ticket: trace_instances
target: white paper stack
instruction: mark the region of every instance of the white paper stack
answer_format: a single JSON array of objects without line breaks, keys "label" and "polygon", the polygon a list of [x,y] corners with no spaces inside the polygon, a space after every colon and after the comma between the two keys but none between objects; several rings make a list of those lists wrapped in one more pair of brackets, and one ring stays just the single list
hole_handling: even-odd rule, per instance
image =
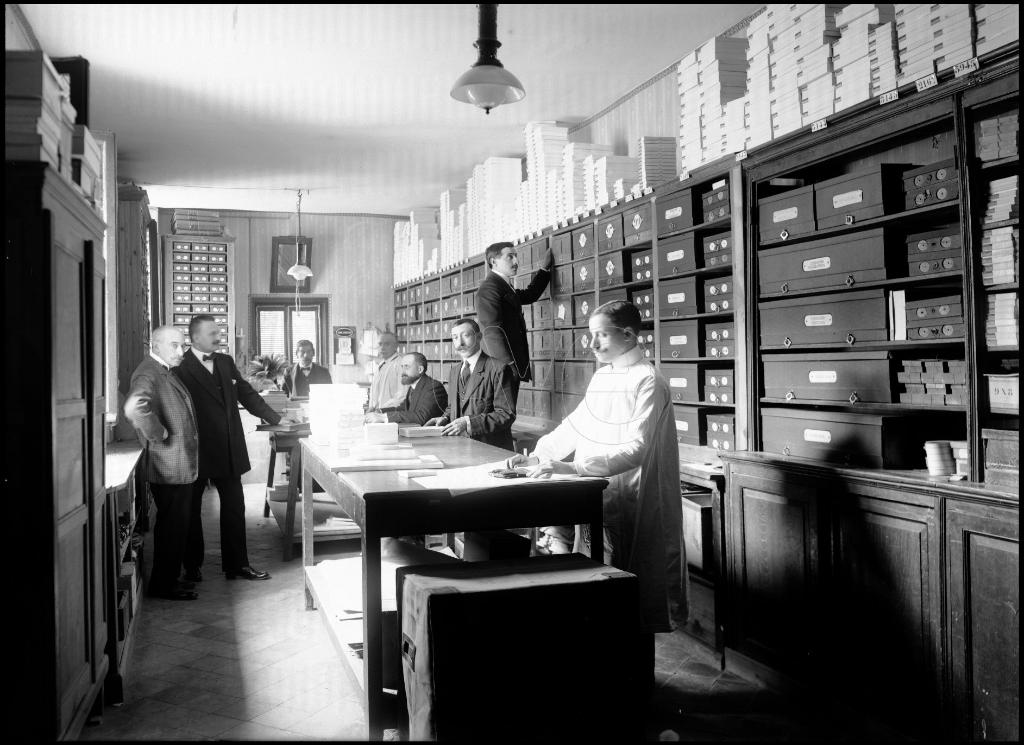
[{"label": "white paper stack", "polygon": [[492,243],[511,239],[516,228],[515,204],[522,179],[522,164],[520,159],[492,157],[474,167],[472,176],[467,183],[468,243],[469,243],[467,259],[480,254]]},{"label": "white paper stack", "polygon": [[[569,142],[563,148],[562,173],[563,217],[571,217],[587,210],[587,185],[584,162],[589,155],[593,164],[593,159],[613,154],[612,146],[589,143]],[[593,189],[593,177],[591,171],[590,191]]]},{"label": "white paper stack", "polygon": [[895,10],[893,5],[854,5],[849,5],[837,14],[836,20],[841,36],[833,45],[833,65],[835,73],[835,110],[839,111],[860,102],[880,95],[896,87],[896,77]]},{"label": "white paper stack", "polygon": [[974,4],[976,32],[976,52],[979,56],[1019,40],[1019,6],[1015,4]]},{"label": "white paper stack", "polygon": [[615,181],[622,179],[626,192],[635,183],[639,169],[638,159],[633,157],[612,155],[599,158],[594,161],[594,182],[596,206],[602,206],[607,204],[615,198],[614,187]]},{"label": "white paper stack", "polygon": [[407,221],[396,221],[394,228],[393,249],[393,269],[394,285],[399,285],[411,280],[416,276],[416,265],[413,261],[411,239],[411,223]]},{"label": "white paper stack", "polygon": [[726,106],[731,101],[742,99],[746,91],[746,39],[723,36],[716,36],[682,59],[678,66],[678,83],[681,105],[680,138],[681,163],[683,168],[690,169],[708,161],[713,160],[730,151],[728,133]]},{"label": "white paper stack", "polygon": [[438,211],[434,208],[413,209],[410,214],[410,220],[411,226],[410,237],[418,267],[420,267],[420,274],[429,273],[436,271],[436,251],[440,244],[439,227],[437,223],[438,217]]},{"label": "white paper stack", "polygon": [[992,293],[988,298],[986,321],[986,343],[988,347],[1010,347],[1019,345],[1019,301],[1016,293]]},{"label": "white paper stack", "polygon": [[5,157],[9,160],[45,161],[66,179],[71,182],[72,144],[76,112],[70,101],[70,86],[68,76],[59,74],[46,54],[40,51],[7,51],[5,70]]},{"label": "white paper stack", "polygon": [[543,204],[542,219],[542,226],[552,226],[567,215],[564,210],[564,182],[561,176],[561,169],[549,169],[546,174],[545,181],[545,200]]},{"label": "white paper stack", "polygon": [[459,220],[459,208],[465,204],[467,191],[464,187],[450,189],[442,193],[440,197],[440,239],[441,243],[440,258],[441,269],[445,269],[458,264],[465,258],[462,226]]},{"label": "white paper stack", "polygon": [[640,182],[643,188],[653,187],[675,179],[677,175],[677,139],[673,137],[663,137],[641,136],[639,140]]},{"label": "white paper stack", "polygon": [[896,4],[896,28],[900,70],[898,81],[900,85],[912,82],[933,72],[944,70],[975,55],[972,37],[972,20],[970,4]]},{"label": "white paper stack", "polygon": [[987,207],[983,222],[986,224],[1019,218],[1019,178],[1017,174],[1003,178],[990,181]]},{"label": "white paper stack", "polygon": [[983,269],[983,283],[987,286],[1018,282],[1019,266],[1019,229],[1011,226],[983,231],[981,260]]},{"label": "white paper stack", "polygon": [[773,138],[828,116],[834,111],[834,84],[831,43],[839,37],[836,22],[836,13],[844,6],[831,4],[783,6],[789,9],[788,15],[780,11],[775,26],[776,31],[769,34],[771,45],[769,69],[774,96],[772,114]]},{"label": "white paper stack", "polygon": [[337,448],[361,440],[363,436],[363,408],[368,396],[368,389],[353,383],[343,384],[310,385],[309,418],[311,443]]},{"label": "white paper stack", "polygon": [[526,153],[526,176],[529,183],[527,190],[526,218],[527,232],[537,232],[551,225],[551,219],[559,210],[558,205],[560,186],[549,190],[550,181],[549,172],[556,171],[556,182],[563,166],[563,150],[568,141],[568,127],[555,122],[528,122],[524,130]]},{"label": "white paper stack", "polygon": [[977,155],[981,161],[997,160],[1017,155],[1019,151],[1019,112],[1015,110],[1011,112],[977,122],[975,130]]},{"label": "white paper stack", "polygon": [[746,101],[744,105],[744,129],[745,141],[743,149],[754,147],[772,140],[771,115],[770,46],[770,29],[778,6],[771,5],[766,7],[765,11],[751,21],[746,30],[747,39],[746,62]]},{"label": "white paper stack", "polygon": [[221,236],[224,232],[223,224],[217,211],[194,209],[175,209],[172,214],[172,229],[175,235],[202,236]]}]

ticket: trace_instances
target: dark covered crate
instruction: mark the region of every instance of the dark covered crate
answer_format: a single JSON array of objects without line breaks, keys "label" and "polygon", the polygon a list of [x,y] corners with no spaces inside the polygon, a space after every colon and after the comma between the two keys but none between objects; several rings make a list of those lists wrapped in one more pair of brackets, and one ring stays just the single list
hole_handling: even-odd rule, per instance
[{"label": "dark covered crate", "polygon": [[852,353],[787,354],[767,354],[763,356],[764,374],[764,395],[770,398],[785,399],[798,402],[815,400],[856,403],[860,402],[881,403],[893,403],[895,386],[894,374],[888,350]]},{"label": "dark covered crate", "polygon": [[885,291],[879,289],[845,293],[837,296],[796,298],[760,303],[761,346],[787,346],[813,344],[841,344],[850,346],[863,342],[888,340],[888,307]]}]

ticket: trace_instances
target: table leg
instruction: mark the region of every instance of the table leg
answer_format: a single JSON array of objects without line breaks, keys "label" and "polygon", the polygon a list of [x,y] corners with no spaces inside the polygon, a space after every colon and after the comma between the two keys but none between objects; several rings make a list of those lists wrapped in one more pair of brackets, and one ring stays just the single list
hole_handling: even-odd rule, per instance
[{"label": "table leg", "polygon": [[368,740],[382,740],[384,734],[382,689],[383,677],[382,665],[381,602],[381,549],[380,538],[369,531],[367,525],[362,534],[363,612],[363,655],[364,685],[367,701],[367,716]]},{"label": "table leg", "polygon": [[305,591],[305,604],[306,610],[315,610],[315,604],[305,576],[305,567],[314,566],[314,538],[313,533],[314,519],[312,481],[312,475],[302,468],[302,546],[303,568],[303,580]]},{"label": "table leg", "polygon": [[287,505],[284,529],[283,561],[290,561],[293,554],[294,532],[296,505],[298,494],[298,483],[301,470],[301,450],[297,446],[290,449],[290,469],[289,473]]},{"label": "table leg", "polygon": [[604,556],[603,543],[603,517],[601,505],[599,506],[597,515],[591,517],[590,524],[591,537],[590,544],[590,557],[595,561],[599,563],[603,563]]},{"label": "table leg", "polygon": [[[274,487],[274,482],[276,458],[276,443],[272,432],[269,439],[270,449],[267,482],[268,489]],[[265,501],[263,515],[265,519],[270,516],[271,511],[269,503],[269,492],[265,497]]]}]

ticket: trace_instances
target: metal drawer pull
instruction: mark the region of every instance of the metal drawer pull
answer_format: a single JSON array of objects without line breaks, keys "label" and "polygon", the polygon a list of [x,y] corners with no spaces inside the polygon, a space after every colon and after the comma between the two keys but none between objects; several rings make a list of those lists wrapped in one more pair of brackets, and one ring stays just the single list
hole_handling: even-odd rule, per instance
[{"label": "metal drawer pull", "polygon": [[791,347],[793,343],[790,337],[786,337],[784,340],[784,346],[788,348]]},{"label": "metal drawer pull", "polygon": [[789,291],[789,284],[788,282],[784,282],[781,286],[781,292],[786,293]]},{"label": "metal drawer pull", "polygon": [[855,336],[852,334],[848,334],[846,338],[846,340],[849,345],[853,345],[855,342]]},{"label": "metal drawer pull", "polygon": [[852,275],[848,275],[845,281],[846,286],[848,287],[852,287],[855,283],[855,279]]},{"label": "metal drawer pull", "polygon": [[791,401],[796,398],[794,391],[788,391],[785,396],[786,401]]},{"label": "metal drawer pull", "polygon": [[849,397],[848,400],[850,404],[854,404],[859,403],[860,399],[857,392],[852,392]]}]

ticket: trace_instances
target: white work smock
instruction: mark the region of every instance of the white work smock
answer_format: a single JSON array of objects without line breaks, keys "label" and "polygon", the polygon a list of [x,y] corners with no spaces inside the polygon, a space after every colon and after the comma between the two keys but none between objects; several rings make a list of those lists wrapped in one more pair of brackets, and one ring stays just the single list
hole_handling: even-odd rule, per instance
[{"label": "white work smock", "polygon": [[669,385],[637,346],[595,372],[582,402],[557,428],[539,440],[534,454],[542,460],[563,460],[574,453],[573,464],[579,475],[606,477],[610,481],[603,498],[603,521],[612,541],[614,566],[638,576],[643,622],[646,632],[672,631],[672,620],[683,622],[687,617],[686,562],[683,544],[678,449]]}]

